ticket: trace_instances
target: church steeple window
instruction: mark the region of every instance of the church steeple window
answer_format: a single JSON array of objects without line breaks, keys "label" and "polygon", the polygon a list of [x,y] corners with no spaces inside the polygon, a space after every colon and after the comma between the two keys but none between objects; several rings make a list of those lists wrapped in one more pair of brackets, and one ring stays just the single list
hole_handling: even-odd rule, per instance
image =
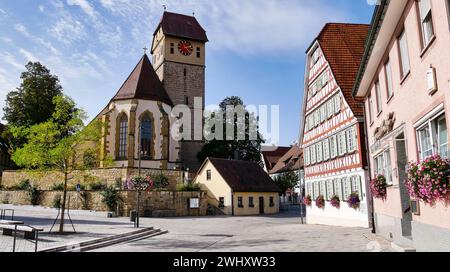
[{"label": "church steeple window", "polygon": [[154,120],[152,115],[148,112],[145,112],[140,119],[140,131],[141,129],[140,138],[140,154],[142,159],[153,159],[153,152],[154,124]]},{"label": "church steeple window", "polygon": [[118,150],[117,155],[118,159],[126,159],[127,155],[127,149],[128,123],[128,119],[127,115],[123,113],[118,118],[118,140],[117,138],[118,146],[117,144]]}]

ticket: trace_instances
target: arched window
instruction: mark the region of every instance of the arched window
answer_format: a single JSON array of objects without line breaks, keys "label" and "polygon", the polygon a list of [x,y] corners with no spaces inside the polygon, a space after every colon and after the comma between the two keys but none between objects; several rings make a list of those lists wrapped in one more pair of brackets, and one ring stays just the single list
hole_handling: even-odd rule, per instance
[{"label": "arched window", "polygon": [[152,157],[152,153],[153,131],[153,126],[152,119],[148,116],[146,115],[141,121],[141,158],[146,158],[148,159]]},{"label": "arched window", "polygon": [[128,126],[128,117],[124,114],[119,117],[118,124],[119,129],[118,136],[118,153],[117,155],[119,159],[125,159],[127,156],[127,146]]}]

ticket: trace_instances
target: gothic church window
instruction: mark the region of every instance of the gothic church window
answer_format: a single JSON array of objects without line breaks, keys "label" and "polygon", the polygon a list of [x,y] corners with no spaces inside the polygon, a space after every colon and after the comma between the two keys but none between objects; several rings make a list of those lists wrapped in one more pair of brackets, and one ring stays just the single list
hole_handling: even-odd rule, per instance
[{"label": "gothic church window", "polygon": [[128,117],[125,115],[127,114],[123,114],[119,116],[118,121],[119,127],[118,148],[118,152],[117,157],[120,159],[125,159],[127,156],[127,146],[128,126]]},{"label": "gothic church window", "polygon": [[142,158],[146,158],[148,159],[152,157],[152,153],[153,131],[153,124],[151,119],[150,116],[146,115],[141,121],[141,151],[141,156]]}]

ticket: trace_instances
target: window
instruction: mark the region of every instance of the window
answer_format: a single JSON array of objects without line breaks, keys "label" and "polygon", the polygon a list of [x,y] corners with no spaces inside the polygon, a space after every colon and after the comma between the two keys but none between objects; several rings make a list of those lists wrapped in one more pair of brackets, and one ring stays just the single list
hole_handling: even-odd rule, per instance
[{"label": "window", "polygon": [[255,208],[254,203],[254,198],[253,197],[249,197],[249,207],[253,208],[254,206]]},{"label": "window", "polygon": [[392,71],[390,61],[388,60],[385,64],[385,71],[387,94],[388,99],[392,97],[393,93],[393,86]]},{"label": "window", "polygon": [[340,95],[336,95],[334,98],[334,102],[335,114],[338,114],[340,112],[341,108],[341,99]]},{"label": "window", "polygon": [[356,128],[354,125],[353,127],[347,130],[346,133],[347,140],[348,146],[348,152],[350,153],[356,151],[357,147],[357,139]]},{"label": "window", "polygon": [[352,177],[351,176],[352,192],[358,193],[360,200],[363,200],[364,196],[364,191],[363,193],[362,187],[361,176],[357,175]]},{"label": "window", "polygon": [[373,110],[372,112],[373,105],[373,101],[372,96],[369,96],[368,101],[368,109],[367,109],[368,111],[369,121],[371,125],[373,122]]},{"label": "window", "polygon": [[174,54],[174,43],[170,43],[170,53],[173,54]]},{"label": "window", "polygon": [[325,161],[329,160],[330,156],[330,150],[329,139],[325,139],[323,142],[323,160]]},{"label": "window", "polygon": [[244,207],[243,202],[243,197],[238,197],[238,206],[239,208],[243,208]]},{"label": "window", "polygon": [[312,56],[311,62],[312,60],[312,65],[310,66],[312,66],[318,62],[320,58],[320,53],[319,49],[316,49]]},{"label": "window", "polygon": [[225,208],[225,198],[224,197],[220,197],[219,200],[219,208]]},{"label": "window", "polygon": [[320,107],[320,113],[321,119],[320,117],[321,122],[324,122],[327,118],[327,110],[326,105],[324,105]]},{"label": "window", "polygon": [[381,113],[382,109],[382,103],[381,105],[382,101],[381,96],[380,84],[378,80],[375,84],[376,100],[377,108],[377,112],[378,114]]},{"label": "window", "polygon": [[329,118],[333,116],[335,111],[334,108],[334,104],[333,100],[329,100],[326,105],[327,105],[327,118]]},{"label": "window", "polygon": [[190,97],[186,96],[184,97],[185,103],[185,105],[189,105],[189,98]]},{"label": "window", "polygon": [[432,20],[432,16],[430,0],[420,0],[418,1],[419,7],[419,11],[421,27],[423,46],[426,47],[434,36],[434,32]]},{"label": "window", "polygon": [[126,159],[127,155],[127,146],[128,126],[128,119],[127,117],[124,113],[119,119],[119,132],[118,149],[118,153],[117,155],[119,159]]},{"label": "window", "polygon": [[309,165],[310,163],[310,157],[309,148],[307,147],[308,148],[304,148],[304,161],[305,165]]},{"label": "window", "polygon": [[316,150],[315,145],[313,145],[309,147],[310,153],[310,160],[311,164],[315,164],[316,162]]},{"label": "window", "polygon": [[207,180],[210,181],[211,179],[211,170],[207,170],[206,175],[207,173]]},{"label": "window", "polygon": [[334,181],[333,179],[335,195],[337,195],[342,202],[344,199],[342,184],[342,179],[335,179]]},{"label": "window", "polygon": [[201,56],[201,51],[200,47],[197,47],[197,58],[200,58]]},{"label": "window", "polygon": [[317,154],[317,162],[322,162],[323,158],[323,151],[322,142],[320,142],[316,144]]},{"label": "window", "polygon": [[337,136],[335,135],[330,138],[330,157],[332,158],[336,158],[338,153],[337,142]]},{"label": "window", "polygon": [[352,192],[352,186],[351,179],[350,177],[346,177],[342,179],[343,187],[343,200],[346,201]]},{"label": "window", "polygon": [[444,157],[449,157],[448,142],[448,133],[445,115],[442,114],[437,117],[433,118],[428,121],[418,129],[417,133],[419,145],[420,158],[423,160],[430,156],[434,154],[438,154]]},{"label": "window", "polygon": [[335,194],[334,189],[334,187],[333,180],[327,180],[326,183],[327,189],[326,200],[330,201],[334,194]]},{"label": "window", "polygon": [[347,152],[346,135],[345,131],[339,134],[338,135],[338,144],[339,156],[342,156],[346,154]]},{"label": "window", "polygon": [[187,75],[187,70],[185,67],[183,73],[185,78]]},{"label": "window", "polygon": [[151,158],[152,154],[151,149],[152,151],[153,131],[153,127],[151,119],[149,117],[145,117],[141,122],[141,157],[144,158]]},{"label": "window", "polygon": [[274,197],[270,197],[270,202],[269,206],[272,207],[274,207],[275,206]]},{"label": "window", "polygon": [[392,169],[391,164],[390,153],[389,149],[387,149],[380,154],[374,158],[376,173],[374,174],[378,175],[382,175],[386,178],[386,182],[391,185],[393,181],[392,178]]},{"label": "window", "polygon": [[407,38],[405,30],[399,35],[398,41],[400,55],[401,73],[401,77],[404,77],[409,73],[410,69],[410,65],[408,49]]}]

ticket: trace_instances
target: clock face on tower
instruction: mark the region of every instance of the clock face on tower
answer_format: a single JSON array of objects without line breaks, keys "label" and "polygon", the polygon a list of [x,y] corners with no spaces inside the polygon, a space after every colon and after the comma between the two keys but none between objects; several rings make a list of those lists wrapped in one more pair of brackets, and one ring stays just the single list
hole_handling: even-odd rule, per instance
[{"label": "clock face on tower", "polygon": [[185,56],[187,56],[191,55],[193,51],[193,47],[191,43],[189,41],[183,40],[184,41],[180,41],[178,45],[178,49],[181,54]]}]

